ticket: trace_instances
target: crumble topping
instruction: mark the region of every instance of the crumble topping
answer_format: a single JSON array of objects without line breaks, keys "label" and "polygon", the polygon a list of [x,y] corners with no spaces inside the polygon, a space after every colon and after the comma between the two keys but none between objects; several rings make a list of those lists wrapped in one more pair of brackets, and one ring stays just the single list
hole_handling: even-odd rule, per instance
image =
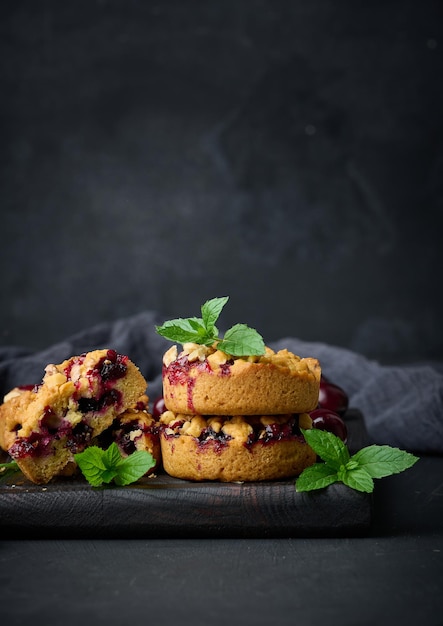
[{"label": "crumble topping", "polygon": [[268,347],[265,348],[265,354],[260,356],[237,357],[229,355],[217,349],[217,341],[211,346],[205,346],[193,343],[184,343],[180,354],[176,345],[171,346],[166,352],[163,357],[163,363],[166,368],[179,358],[186,357],[189,363],[194,363],[207,361],[213,370],[221,367],[227,364],[231,365],[238,362],[269,364],[281,369],[289,370],[291,372],[309,372],[311,368],[311,359],[304,359],[290,352],[286,349],[282,349],[277,352]]},{"label": "crumble topping", "polygon": [[300,435],[300,427],[306,429],[312,427],[312,421],[307,413],[295,415],[231,416],[214,416],[204,417],[200,415],[191,415],[176,413],[166,410],[160,418],[160,424],[164,427],[164,431],[167,436],[186,435],[202,440],[217,439],[222,438],[226,440],[235,439],[245,444],[260,440],[278,439],[284,437],[296,436]]}]

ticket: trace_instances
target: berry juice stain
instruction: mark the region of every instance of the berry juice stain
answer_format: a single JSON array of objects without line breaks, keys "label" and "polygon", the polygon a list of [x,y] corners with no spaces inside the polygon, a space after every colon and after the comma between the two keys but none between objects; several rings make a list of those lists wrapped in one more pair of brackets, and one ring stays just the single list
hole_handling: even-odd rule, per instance
[{"label": "berry juice stain", "polygon": [[18,459],[28,457],[36,458],[46,456],[52,453],[54,442],[59,440],[66,439],[66,447],[73,453],[83,450],[87,443],[91,440],[92,430],[88,424],[82,421],[73,428],[71,423],[60,418],[59,426],[54,428],[53,416],[48,411],[40,422],[40,432],[34,431],[27,437],[18,438],[8,452],[12,458]]},{"label": "berry juice stain", "polygon": [[193,390],[196,383],[196,378],[191,376],[191,372],[195,372],[212,373],[212,370],[207,360],[190,362],[187,355],[183,355],[174,360],[167,366],[163,366],[163,377],[168,379],[171,386],[178,385],[186,385],[187,389],[187,406],[189,410],[194,411],[193,396]]},{"label": "berry juice stain", "polygon": [[224,363],[220,364],[220,375],[223,376],[229,376],[230,374],[231,367],[234,363],[234,359],[230,359]]},{"label": "berry juice stain", "polygon": [[195,412],[195,408],[193,402],[193,390],[196,382],[195,378],[188,378],[187,383],[187,406],[190,411]]}]

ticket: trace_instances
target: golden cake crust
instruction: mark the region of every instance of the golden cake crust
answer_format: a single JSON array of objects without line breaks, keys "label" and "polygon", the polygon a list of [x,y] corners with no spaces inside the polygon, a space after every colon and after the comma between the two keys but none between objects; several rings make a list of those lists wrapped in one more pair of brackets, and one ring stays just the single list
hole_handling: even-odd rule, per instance
[{"label": "golden cake crust", "polygon": [[[163,425],[160,436],[163,466],[166,472],[173,477],[194,481],[244,482],[278,480],[289,478],[297,475],[316,461],[316,455],[301,436],[291,436],[281,439],[268,439],[260,433],[273,424],[283,427],[295,416],[235,416],[228,418],[221,416],[204,417],[199,415],[189,416],[168,411],[160,418]],[[202,437],[202,433],[209,425],[217,432],[224,431],[227,436],[227,440],[216,437]],[[309,417],[304,415],[304,426],[309,427]],[[251,432],[255,430],[255,438],[249,443]],[[263,428],[257,430],[257,424]]]},{"label": "golden cake crust", "polygon": [[320,364],[316,358],[301,358],[285,349],[275,352],[268,347],[263,357],[233,358],[217,349],[186,343],[183,350],[179,355],[175,346],[164,355],[163,364],[163,393],[166,407],[170,410],[181,413],[209,415],[226,415],[239,414],[246,415],[279,414],[309,412],[317,407],[321,372]]}]

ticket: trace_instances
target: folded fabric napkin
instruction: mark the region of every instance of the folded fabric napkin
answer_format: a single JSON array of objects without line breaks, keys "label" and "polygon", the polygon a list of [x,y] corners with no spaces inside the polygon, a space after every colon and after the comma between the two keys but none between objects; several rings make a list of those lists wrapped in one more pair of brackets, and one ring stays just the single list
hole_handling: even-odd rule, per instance
[{"label": "folded fabric napkin", "polygon": [[[350,407],[359,409],[362,413],[369,436],[374,443],[391,445],[417,453],[443,453],[443,374],[435,366],[418,364],[413,366],[386,366],[346,349],[317,342],[308,342],[293,338],[285,338],[269,344],[275,350],[285,348],[301,356],[313,356],[319,359],[324,373],[330,380],[343,388],[350,398]],[[34,352],[18,347],[0,347],[0,398],[15,386],[39,383],[44,375],[44,368],[49,363],[58,363],[74,355],[100,348],[111,348],[130,357],[138,366],[148,382],[148,393],[152,401],[161,394],[161,366],[163,353],[171,344],[155,332],[155,325],[165,321],[155,312],[147,311],[130,317],[94,326],[42,351]]]}]

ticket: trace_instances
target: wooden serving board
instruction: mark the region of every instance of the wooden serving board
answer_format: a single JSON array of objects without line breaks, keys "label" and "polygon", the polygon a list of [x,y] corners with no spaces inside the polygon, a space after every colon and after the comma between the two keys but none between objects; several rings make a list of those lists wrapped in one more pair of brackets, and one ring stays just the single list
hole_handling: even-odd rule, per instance
[{"label": "wooden serving board", "polygon": [[[343,536],[362,535],[370,526],[372,518],[372,496],[357,492],[341,484],[332,485],[325,489],[307,493],[296,493],[295,478],[287,481],[247,483],[190,482],[176,479],[161,473],[155,477],[144,478],[137,483],[126,487],[108,486],[94,489],[82,479],[60,479],[45,486],[35,485],[19,474],[3,478],[0,483],[0,527],[3,537],[27,538],[32,537],[53,538],[57,537],[88,538],[106,537],[137,538],[279,537]],[[348,445],[352,453],[367,443],[362,418],[357,411],[349,411],[346,417],[349,435]]]}]

